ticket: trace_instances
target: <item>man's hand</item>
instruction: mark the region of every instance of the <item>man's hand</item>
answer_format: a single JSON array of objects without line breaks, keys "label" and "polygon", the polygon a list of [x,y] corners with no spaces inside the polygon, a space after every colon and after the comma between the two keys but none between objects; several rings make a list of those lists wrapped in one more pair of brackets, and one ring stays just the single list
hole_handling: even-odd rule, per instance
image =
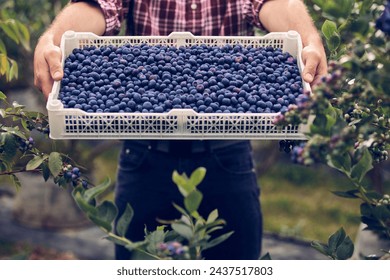
[{"label": "man's hand", "polygon": [[47,98],[51,90],[54,82],[62,79],[63,75],[63,71],[61,67],[61,61],[62,55],[59,46],[62,35],[68,30],[72,30],[78,32],[92,32],[98,35],[103,35],[106,29],[106,24],[104,15],[99,5],[94,2],[88,1],[90,2],[81,2],[71,3],[66,6],[55,19],[53,23],[40,39],[36,47],[34,55],[34,83],[44,94]]},{"label": "man's hand", "polygon": [[326,75],[327,71],[327,65],[326,56],[320,35],[319,35],[307,10],[305,5],[302,0],[267,0],[264,4],[259,13],[259,17],[263,26],[270,32],[286,32],[290,30],[295,30],[301,35],[303,46],[302,59],[305,66],[302,74],[304,81],[309,83],[312,85],[316,84],[322,76]]},{"label": "man's hand", "polygon": [[311,84],[311,86],[315,85],[320,81],[321,77],[327,75],[327,64],[326,55],[322,44],[309,44],[303,48],[302,53],[302,59],[305,66],[303,70],[302,77],[304,81]]},{"label": "man's hand", "polygon": [[42,36],[39,40],[34,53],[34,82],[35,86],[39,88],[44,94],[47,98],[52,88],[54,81],[58,81],[62,79],[63,75],[63,71],[61,65],[61,58],[62,56],[60,48],[54,44],[53,36],[49,34]]}]

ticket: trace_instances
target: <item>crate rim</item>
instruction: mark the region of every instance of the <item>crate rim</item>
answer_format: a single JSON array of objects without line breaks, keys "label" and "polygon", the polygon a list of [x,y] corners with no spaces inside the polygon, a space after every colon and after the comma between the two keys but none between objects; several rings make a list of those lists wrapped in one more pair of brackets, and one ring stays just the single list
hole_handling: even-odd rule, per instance
[{"label": "crate rim", "polygon": [[[49,95],[46,107],[50,115],[79,117],[81,116],[100,117],[132,117],[152,117],[187,116],[199,118],[200,121],[207,121],[207,117],[210,117],[210,121],[219,117],[227,117],[227,122],[231,117],[232,121],[236,118],[247,118],[250,122],[250,117],[263,118],[266,120],[274,119],[281,112],[275,113],[200,113],[196,112],[192,109],[172,109],[168,112],[160,113],[141,113],[129,112],[117,113],[111,112],[91,113],[75,108],[63,108],[63,104],[58,98],[61,81],[55,81],[52,90]],[[63,35],[61,41],[61,50],[65,49],[65,41],[73,39],[78,40],[100,40],[107,41],[116,40],[118,46],[124,45],[129,42],[124,41],[129,39],[142,40],[156,39],[157,40],[175,39],[194,40],[215,40],[219,41],[230,40],[244,41],[245,40],[271,40],[290,39],[295,40],[298,45],[297,48],[296,59],[301,71],[303,71],[303,63],[301,55],[302,47],[301,37],[297,31],[292,30],[285,32],[273,32],[260,36],[196,36],[189,32],[173,32],[166,36],[100,36],[90,32],[76,32],[68,29]],[[144,136],[135,134],[131,137],[120,135],[116,139],[222,139],[240,139],[239,135],[231,134],[221,134],[220,136],[210,135],[209,137],[203,133],[189,135],[184,134],[181,136],[177,134],[176,135],[158,136],[154,137],[151,135]],[[243,131],[241,135],[242,139],[305,139],[304,132],[294,133],[288,133],[284,132],[278,133],[262,133],[257,136],[247,134]],[[98,133],[93,136],[74,133],[63,133],[61,137],[51,137],[54,139],[94,139],[114,139],[109,132],[108,135]],[[310,85],[302,79],[303,88],[311,92]],[[65,55],[62,56],[62,67],[64,67]],[[278,135],[284,135],[284,137],[278,138]],[[123,45],[119,42],[123,39]],[[141,41],[139,44],[146,43]],[[186,45],[192,45],[187,43]]]}]

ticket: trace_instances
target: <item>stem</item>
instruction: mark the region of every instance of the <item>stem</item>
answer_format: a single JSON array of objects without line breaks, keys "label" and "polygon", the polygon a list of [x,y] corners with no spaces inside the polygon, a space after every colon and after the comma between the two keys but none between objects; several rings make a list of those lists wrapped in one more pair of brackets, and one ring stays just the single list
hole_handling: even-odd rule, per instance
[{"label": "stem", "polygon": [[40,120],[34,119],[22,114],[13,113],[9,112],[6,112],[6,115],[9,116],[18,117],[18,118],[27,120],[32,121],[35,123],[43,124],[42,119]]},{"label": "stem", "polygon": [[[101,227],[100,227],[102,230],[108,234],[108,236],[114,237],[114,238],[119,240],[123,242],[128,245],[132,245],[132,242],[126,238],[124,237],[119,236],[111,232],[109,232],[105,229]],[[160,260],[161,260],[160,258],[144,250],[139,248],[137,248],[133,249],[139,252],[143,253],[155,259]]]},{"label": "stem", "polygon": [[43,171],[40,169],[29,170],[23,169],[19,169],[21,170],[16,170],[6,171],[0,172],[0,176],[3,175],[10,175],[18,173],[26,172],[35,173],[40,173]]}]

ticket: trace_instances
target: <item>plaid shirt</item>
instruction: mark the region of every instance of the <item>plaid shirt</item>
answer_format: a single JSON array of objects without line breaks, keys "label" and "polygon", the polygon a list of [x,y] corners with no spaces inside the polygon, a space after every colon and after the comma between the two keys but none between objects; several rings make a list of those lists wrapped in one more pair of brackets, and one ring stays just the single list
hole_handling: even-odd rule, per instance
[{"label": "plaid shirt", "polygon": [[90,1],[98,3],[102,10],[106,21],[106,30],[105,35],[114,35],[118,33],[121,27],[121,23],[124,19],[128,19],[128,14],[131,9],[132,23],[128,21],[127,34],[134,35],[167,35],[173,31],[189,31],[195,35],[214,36],[232,35],[239,36],[253,35],[253,26],[262,28],[259,16],[259,12],[265,0],[193,0],[191,1],[183,0],[77,0],[71,0],[71,2]]}]

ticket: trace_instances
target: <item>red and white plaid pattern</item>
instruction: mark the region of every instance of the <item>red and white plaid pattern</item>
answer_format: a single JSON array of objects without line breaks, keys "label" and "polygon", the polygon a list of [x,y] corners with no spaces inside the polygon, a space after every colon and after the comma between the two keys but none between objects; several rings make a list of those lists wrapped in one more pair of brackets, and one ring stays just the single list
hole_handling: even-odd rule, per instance
[{"label": "red and white plaid pattern", "polygon": [[[259,12],[263,3],[268,0],[157,0],[134,0],[132,9],[134,25],[126,30],[133,30],[135,34],[131,35],[167,35],[173,31],[189,31],[195,35],[214,36],[233,35],[238,36],[253,35],[253,25],[262,28],[259,16]],[[89,0],[99,4],[104,14],[106,21],[106,31],[105,35],[113,35],[118,33],[120,29],[122,20],[126,18],[129,11],[130,0]],[[84,1],[82,0],[70,0],[74,2]]]}]

